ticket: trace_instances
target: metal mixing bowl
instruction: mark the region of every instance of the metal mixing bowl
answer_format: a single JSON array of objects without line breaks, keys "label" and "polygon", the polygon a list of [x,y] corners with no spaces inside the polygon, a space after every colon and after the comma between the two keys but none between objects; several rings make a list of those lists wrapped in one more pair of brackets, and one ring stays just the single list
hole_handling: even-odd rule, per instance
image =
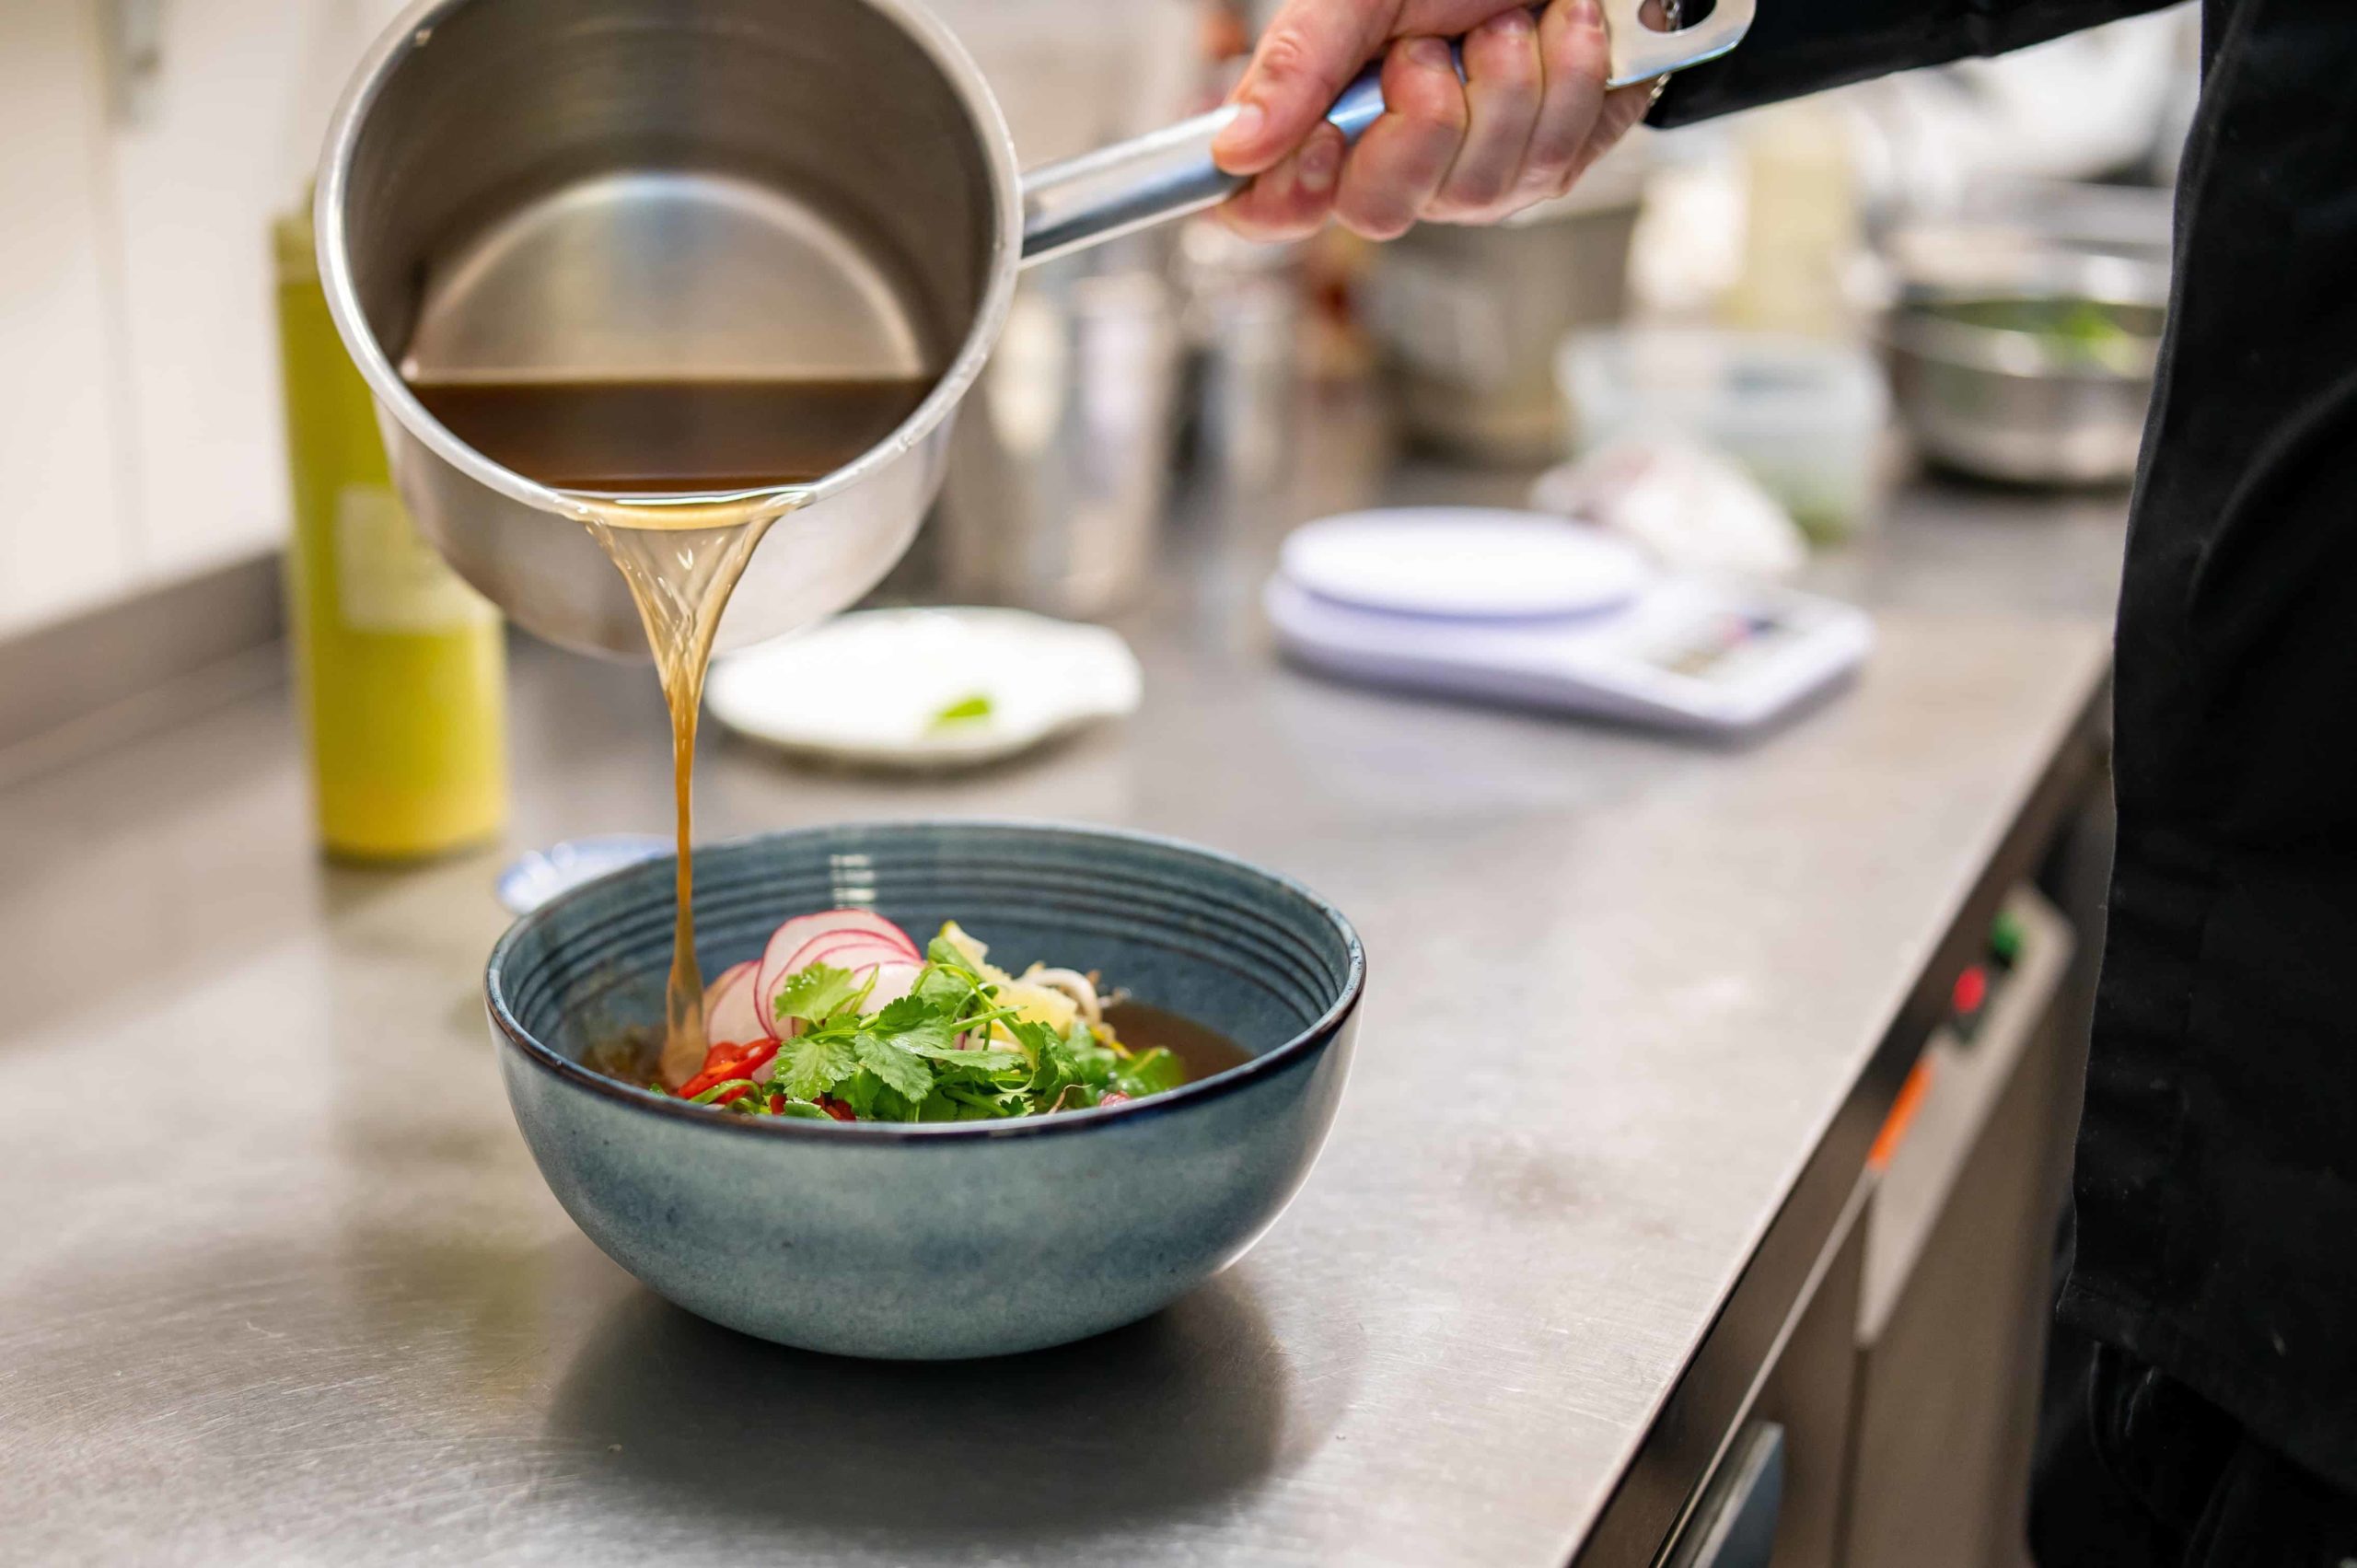
[{"label": "metal mixing bowl", "polygon": [[2031,484],[2083,485],[2123,482],[2135,473],[2165,312],[2166,276],[2159,268],[2119,258],[2024,253],[1980,258],[1971,267],[1910,279],[1887,326],[1894,389],[1902,418],[1924,455],[1942,464],[1981,477]]}]

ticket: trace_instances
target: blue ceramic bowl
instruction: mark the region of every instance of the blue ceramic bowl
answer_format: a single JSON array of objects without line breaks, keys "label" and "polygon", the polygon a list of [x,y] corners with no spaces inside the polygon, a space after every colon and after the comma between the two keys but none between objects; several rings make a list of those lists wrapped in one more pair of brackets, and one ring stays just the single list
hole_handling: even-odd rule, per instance
[{"label": "blue ceramic bowl", "polygon": [[976,822],[913,822],[798,830],[698,849],[698,956],[706,975],[752,955],[784,917],[834,906],[870,905],[920,936],[953,918],[991,944],[994,961],[1094,969],[1140,1000],[1208,1024],[1245,1047],[1251,1061],[1176,1090],[1123,1106],[977,1124],[840,1123],[723,1115],[627,1086],[579,1064],[591,1042],[660,1019],[674,906],[669,857],[621,870],[557,899],[511,927],[490,958],[487,1003],[507,1091],[524,1137],[560,1202],[600,1248],[657,1293],[702,1317],[760,1337],[807,1349],[875,1357],[929,1359],[1001,1354],[1063,1343],[1150,1315],[1239,1258],[1297,1191],[1326,1136],[1344,1080],[1364,970],[1360,941],[1342,915],[1295,883],[1215,853],[1153,837],[1097,829]]}]

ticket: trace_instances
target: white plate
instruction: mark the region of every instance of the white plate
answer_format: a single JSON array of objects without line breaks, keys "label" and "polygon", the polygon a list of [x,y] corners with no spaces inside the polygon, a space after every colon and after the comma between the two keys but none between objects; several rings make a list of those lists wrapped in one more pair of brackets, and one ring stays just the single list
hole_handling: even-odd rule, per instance
[{"label": "white plate", "polygon": [[[734,731],[789,750],[868,765],[930,769],[968,765],[1013,755],[1078,726],[1135,712],[1142,693],[1141,668],[1125,642],[1112,632],[1008,609],[876,610],[840,617],[812,631],[719,662],[710,676],[706,700],[713,714]],[[989,712],[982,717],[943,720],[944,710],[975,698],[987,699]]]},{"label": "white plate", "polygon": [[1642,554],[1627,543],[1592,528],[1537,513],[1489,508],[1421,507],[1350,513],[1305,525],[1285,540],[1282,559],[1283,575],[1300,587],[1333,602],[1394,613],[1470,619],[1508,619],[1590,614],[1626,603],[1643,587],[1651,573]]}]

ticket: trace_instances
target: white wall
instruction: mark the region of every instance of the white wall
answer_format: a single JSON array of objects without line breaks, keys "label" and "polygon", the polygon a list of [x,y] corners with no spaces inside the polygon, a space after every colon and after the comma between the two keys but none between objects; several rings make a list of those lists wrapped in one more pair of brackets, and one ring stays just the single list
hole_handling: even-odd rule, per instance
[{"label": "white wall", "polygon": [[127,487],[133,473],[122,433],[122,348],[110,273],[119,257],[106,174],[108,161],[95,7],[59,0],[0,7],[0,628],[44,618],[112,594],[130,582],[135,553]]},{"label": "white wall", "polygon": [[[272,215],[299,197],[337,87],[371,32],[398,7],[391,0],[7,0],[0,5],[0,635],[272,547],[284,535],[286,499],[268,226]],[[143,16],[154,19],[152,70],[131,67]]]},{"label": "white wall", "polygon": [[307,0],[165,0],[161,61],[140,114],[110,125],[111,190],[122,229],[123,321],[132,358],[130,436],[141,457],[131,496],[140,522],[140,567],[147,577],[180,575],[270,545],[284,533],[285,494],[268,215],[301,196],[292,149]]}]

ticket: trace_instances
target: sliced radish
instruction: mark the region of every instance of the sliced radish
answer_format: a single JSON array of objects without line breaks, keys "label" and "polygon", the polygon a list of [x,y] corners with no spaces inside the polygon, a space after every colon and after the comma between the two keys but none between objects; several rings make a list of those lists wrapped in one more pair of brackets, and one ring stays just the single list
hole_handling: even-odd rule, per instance
[{"label": "sliced radish", "polygon": [[[857,979],[888,969],[916,968],[897,949],[882,944],[870,944],[849,938],[840,944],[829,947],[805,961],[796,964],[780,978],[778,991],[772,993],[768,1005],[774,1016],[778,999],[794,977],[815,966],[841,970]],[[873,997],[862,1005],[867,1012],[882,1005],[883,1002]],[[799,1033],[798,1025],[793,1032]]]},{"label": "sliced radish", "polygon": [[765,1028],[778,1029],[778,994],[796,968],[795,956],[821,936],[868,936],[885,951],[874,962],[910,962],[922,957],[907,933],[873,911],[821,911],[814,915],[796,915],[774,931],[761,955],[761,972],[754,981],[754,1007],[759,1007]]},{"label": "sliced radish", "polygon": [[786,965],[785,971],[789,976],[819,964],[839,969],[856,970],[880,963],[906,963],[914,961],[900,948],[865,935],[821,937],[805,946]]},{"label": "sliced radish", "polygon": [[704,1031],[709,1043],[744,1045],[776,1037],[764,1025],[756,998],[759,961],[747,959],[724,970],[704,991]]},{"label": "sliced radish", "polygon": [[923,970],[923,965],[905,963],[888,963],[879,967],[875,975],[873,986],[864,1005],[866,1011],[876,1011],[910,994]]},{"label": "sliced radish", "polygon": [[771,979],[783,970],[796,951],[815,938],[824,934],[861,932],[879,937],[902,948],[911,960],[923,957],[918,947],[900,928],[870,911],[859,909],[837,909],[796,917],[782,923],[772,935],[761,962],[763,979]]}]

